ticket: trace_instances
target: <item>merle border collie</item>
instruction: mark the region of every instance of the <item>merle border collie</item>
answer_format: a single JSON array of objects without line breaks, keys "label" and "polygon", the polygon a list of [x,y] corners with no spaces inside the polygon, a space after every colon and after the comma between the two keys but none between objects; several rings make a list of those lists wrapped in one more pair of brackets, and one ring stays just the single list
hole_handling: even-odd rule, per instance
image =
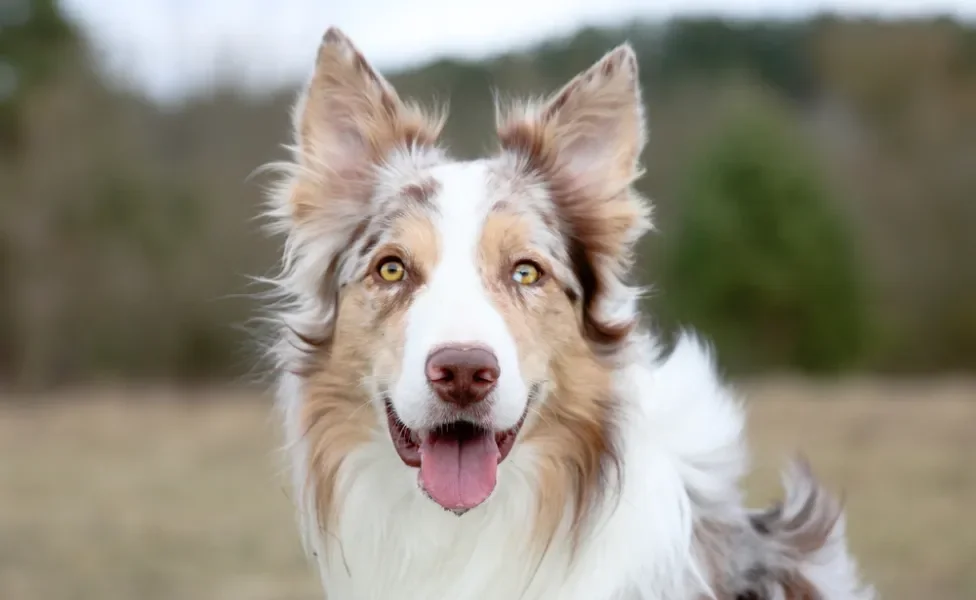
[{"label": "merle border collie", "polygon": [[293,159],[280,167],[268,214],[285,240],[273,311],[280,328],[272,348],[288,459],[303,538],[329,600],[537,600],[871,599],[875,591],[862,583],[846,546],[842,508],[799,460],[786,473],[786,499],[772,508],[754,511],[744,506],[739,482],[747,466],[743,408],[734,391],[720,379],[708,347],[687,333],[666,353],[638,320],[638,289],[627,283],[635,244],[651,226],[649,205],[634,189],[646,133],[636,57],[629,44],[618,46],[546,99],[497,103],[497,148],[494,154],[472,161],[454,160],[437,142],[446,115],[403,100],[341,31],[331,27],[323,38],[312,74],[295,108]]}]

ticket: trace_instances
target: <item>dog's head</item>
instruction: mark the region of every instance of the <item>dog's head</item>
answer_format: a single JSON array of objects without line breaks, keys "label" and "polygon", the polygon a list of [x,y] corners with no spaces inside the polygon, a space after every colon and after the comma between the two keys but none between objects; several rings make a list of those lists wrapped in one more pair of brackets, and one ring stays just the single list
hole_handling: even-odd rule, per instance
[{"label": "dog's head", "polygon": [[407,468],[417,469],[422,490],[443,507],[461,512],[483,503],[495,488],[497,468],[516,444],[536,443],[542,461],[573,464],[571,477],[593,477],[609,448],[607,374],[597,358],[623,349],[636,320],[636,292],[622,281],[632,262],[632,247],[648,226],[648,209],[632,189],[644,140],[644,126],[635,55],[628,46],[619,46],[544,102],[519,104],[498,110],[499,153],[478,161],[454,162],[436,146],[442,122],[403,100],[342,33],[330,28],[322,42],[313,76],[295,114],[296,160],[278,198],[278,211],[287,233],[283,287],[294,302],[284,313],[283,368],[300,372],[306,381],[301,419],[311,443],[311,463],[322,494],[328,497],[341,457],[382,430]]}]

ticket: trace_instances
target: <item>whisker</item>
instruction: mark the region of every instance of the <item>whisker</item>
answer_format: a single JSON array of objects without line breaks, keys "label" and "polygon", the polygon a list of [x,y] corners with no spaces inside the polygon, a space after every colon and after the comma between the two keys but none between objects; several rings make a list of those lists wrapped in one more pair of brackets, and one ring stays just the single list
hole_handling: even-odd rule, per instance
[{"label": "whisker", "polygon": [[347,420],[352,420],[357,414],[361,410],[365,407],[371,405],[372,403],[371,399],[367,398],[366,400],[362,402],[348,415]]}]

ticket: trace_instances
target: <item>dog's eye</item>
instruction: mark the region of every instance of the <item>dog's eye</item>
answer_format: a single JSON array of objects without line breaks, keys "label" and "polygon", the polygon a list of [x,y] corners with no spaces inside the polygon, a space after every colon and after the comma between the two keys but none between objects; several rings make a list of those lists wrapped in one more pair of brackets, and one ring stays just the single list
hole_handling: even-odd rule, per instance
[{"label": "dog's eye", "polygon": [[542,273],[539,267],[533,263],[525,261],[517,264],[514,268],[512,274],[512,280],[521,285],[531,285],[539,281]]},{"label": "dog's eye", "polygon": [[406,273],[405,267],[399,259],[393,258],[389,258],[382,261],[378,267],[378,273],[383,280],[389,282],[397,282],[401,280],[405,277]]}]

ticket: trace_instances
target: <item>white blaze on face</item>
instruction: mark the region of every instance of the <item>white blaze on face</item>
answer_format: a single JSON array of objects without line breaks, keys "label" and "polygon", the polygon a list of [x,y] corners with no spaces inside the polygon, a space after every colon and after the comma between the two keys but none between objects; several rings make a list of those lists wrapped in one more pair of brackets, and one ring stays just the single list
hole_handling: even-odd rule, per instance
[{"label": "white blaze on face", "polygon": [[517,425],[526,408],[528,388],[520,373],[516,343],[499,311],[493,304],[485,286],[484,277],[499,277],[496,273],[485,273],[478,256],[483,226],[493,200],[488,194],[486,163],[477,161],[444,165],[431,170],[431,175],[438,181],[438,193],[432,200],[438,209],[433,218],[439,237],[438,263],[428,275],[427,282],[415,296],[407,313],[402,370],[391,397],[395,411],[406,426],[412,429],[422,429],[444,412],[443,404],[430,389],[425,373],[427,359],[432,350],[449,344],[476,345],[489,349],[496,357],[500,371],[496,386],[486,401],[490,404],[491,427],[497,431],[509,429]]}]

